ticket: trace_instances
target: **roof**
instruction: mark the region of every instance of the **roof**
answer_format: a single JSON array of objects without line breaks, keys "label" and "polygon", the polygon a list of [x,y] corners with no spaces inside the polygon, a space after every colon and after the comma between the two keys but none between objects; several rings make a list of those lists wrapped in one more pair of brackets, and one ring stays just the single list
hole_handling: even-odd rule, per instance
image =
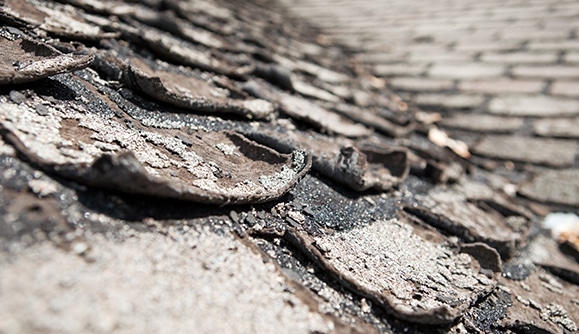
[{"label": "roof", "polygon": [[[431,117],[384,86],[385,82],[354,61],[344,47],[326,42],[320,32],[270,2],[148,0],[143,2],[72,0],[62,2],[6,0],[0,12],[4,25],[0,30],[0,127],[2,131],[0,235],[3,247],[0,253],[0,314],[9,319],[0,326],[6,332],[133,332],[137,331],[188,332],[412,332],[522,331],[530,328],[556,333],[577,330],[579,263],[572,243],[560,243],[540,227],[536,203],[506,191],[511,180],[499,177],[472,158],[466,143],[448,136]],[[542,203],[558,209],[567,203]]]}]

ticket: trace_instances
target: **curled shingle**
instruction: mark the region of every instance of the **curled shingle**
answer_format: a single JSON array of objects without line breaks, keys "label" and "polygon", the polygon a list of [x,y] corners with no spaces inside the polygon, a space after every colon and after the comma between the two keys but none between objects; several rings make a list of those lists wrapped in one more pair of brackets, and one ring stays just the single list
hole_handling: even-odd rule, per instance
[{"label": "curled shingle", "polygon": [[215,54],[209,49],[182,39],[160,30],[143,25],[139,27],[140,31],[140,36],[152,51],[162,57],[170,61],[195,68],[236,78],[243,78],[247,73],[251,72],[251,68],[242,67],[237,64],[234,64]]},{"label": "curled shingle", "polygon": [[[127,122],[118,114],[101,114],[93,112],[79,101],[69,101],[62,105],[45,104],[33,95],[28,101],[19,104],[3,101],[0,122],[10,141],[33,162],[43,168],[88,185],[112,189],[131,193],[218,204],[263,202],[280,197],[294,185],[308,170],[311,163],[310,157],[304,151],[295,151],[290,154],[281,154],[267,147],[258,144],[237,133],[229,131],[214,132],[153,129]],[[34,105],[43,104],[47,112],[39,113]]]},{"label": "curled shingle", "polygon": [[401,125],[389,120],[378,112],[369,108],[365,109],[343,103],[339,103],[329,107],[332,109],[355,121],[359,122],[391,137],[400,137],[410,134],[415,128],[415,123],[409,120],[407,124]]},{"label": "curled shingle", "polygon": [[403,148],[381,144],[372,144],[356,143],[343,137],[332,138],[317,134],[297,131],[283,132],[275,132],[267,130],[258,130],[248,135],[259,141],[283,151],[298,149],[308,152],[313,158],[313,168],[324,175],[357,191],[372,189],[383,191],[387,191],[403,182],[407,177],[410,166],[408,160],[407,150]]},{"label": "curled shingle", "polygon": [[117,32],[105,32],[100,27],[93,24],[86,20],[86,14],[82,12],[74,7],[64,6],[60,4],[43,2],[32,2],[28,0],[6,0],[0,10],[0,15],[4,20],[8,20],[17,23],[37,27],[51,34],[62,37],[86,40],[98,40],[108,38],[114,38],[121,35]]},{"label": "curled shingle", "polygon": [[281,111],[293,119],[304,122],[319,130],[324,133],[340,135],[352,138],[364,137],[372,134],[372,130],[365,126],[355,122],[337,113],[331,111],[301,96],[289,94],[285,92],[281,91],[261,80],[253,80],[245,84],[243,88],[251,94],[260,98],[279,104]]},{"label": "curled shingle", "polygon": [[179,73],[170,73],[161,69],[153,69],[142,61],[133,57],[128,72],[132,82],[140,91],[160,101],[195,111],[208,112],[235,113],[251,119],[265,119],[274,111],[274,106],[268,101],[257,99],[238,100],[230,98],[230,92],[226,89],[218,87],[206,78],[191,76]]},{"label": "curled shingle", "polygon": [[111,15],[117,15],[130,14],[134,12],[136,6],[132,4],[128,4],[122,1],[114,0],[65,0],[65,2],[88,11],[102,14]]},{"label": "curled shingle", "polygon": [[89,66],[94,59],[93,55],[79,55],[63,54],[51,47],[45,44],[36,42],[22,36],[13,39],[4,37],[0,37],[0,84],[12,84],[29,82],[57,74],[81,69]]},{"label": "curled shingle", "polygon": [[326,132],[343,135],[347,137],[361,137],[370,135],[372,131],[363,125],[351,121],[336,113],[330,111],[310,101],[300,97],[279,92],[279,102],[282,110],[291,117],[301,121],[304,121]]}]

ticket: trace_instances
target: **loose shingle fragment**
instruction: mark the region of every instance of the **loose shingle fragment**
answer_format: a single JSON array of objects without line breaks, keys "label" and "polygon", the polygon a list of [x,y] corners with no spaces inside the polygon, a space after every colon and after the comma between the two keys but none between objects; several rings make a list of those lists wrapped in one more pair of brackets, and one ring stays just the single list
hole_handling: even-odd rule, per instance
[{"label": "loose shingle fragment", "polygon": [[428,241],[414,233],[411,226],[397,219],[386,221],[377,221],[366,226],[322,236],[312,237],[303,232],[294,229],[290,230],[289,238],[305,251],[323,268],[345,286],[370,299],[398,318],[418,323],[431,324],[447,324],[459,317],[481,296],[489,292],[494,286],[493,281],[479,273],[479,264],[468,255],[454,253],[443,245]]},{"label": "loose shingle fragment", "polygon": [[171,72],[161,69],[154,69],[138,58],[133,58],[129,67],[129,73],[133,84],[142,92],[156,99],[179,107],[201,112],[210,112],[233,113],[241,115],[251,119],[265,119],[274,111],[274,107],[270,102],[259,99],[233,99],[229,90],[218,87],[213,83],[208,75],[202,76],[193,73],[189,76],[179,73]]},{"label": "loose shingle fragment", "polygon": [[48,45],[31,40],[23,36],[13,39],[4,37],[0,37],[0,84],[14,84],[35,81],[56,74],[78,70],[86,67],[90,65],[94,58],[92,55],[79,55],[63,54]]},{"label": "loose shingle fragment", "polygon": [[543,227],[550,230],[552,238],[556,240],[564,251],[571,256],[575,258],[575,260],[579,262],[579,216],[572,213],[554,212],[549,214],[544,218]]},{"label": "loose shingle fragment", "polygon": [[[243,203],[262,202],[279,197],[292,187],[310,167],[310,157],[302,151],[295,151],[290,154],[281,154],[267,147],[258,144],[234,132],[194,132],[190,134],[179,130],[163,130],[134,125],[129,127],[124,120],[91,112],[80,102],[70,101],[66,107],[49,104],[49,114],[40,116],[32,106],[36,104],[33,96],[27,104],[2,103],[1,125],[17,148],[32,161],[46,169],[86,184],[128,192],[208,203]],[[232,151],[230,155],[219,148],[225,146]],[[183,142],[182,138],[187,138],[188,145]]]}]

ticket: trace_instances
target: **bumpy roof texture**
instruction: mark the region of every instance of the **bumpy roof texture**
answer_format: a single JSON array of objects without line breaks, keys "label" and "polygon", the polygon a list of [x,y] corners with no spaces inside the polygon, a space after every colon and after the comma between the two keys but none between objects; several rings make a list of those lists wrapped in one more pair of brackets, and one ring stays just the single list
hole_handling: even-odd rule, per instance
[{"label": "bumpy roof texture", "polygon": [[101,1],[89,0],[4,0],[0,9],[0,203],[0,333],[41,332],[360,333],[575,332],[579,323],[579,263],[573,244],[560,244],[539,226],[539,214],[549,208],[565,208],[565,203],[537,203],[508,191],[511,182],[484,168],[485,162],[472,161],[466,143],[450,138],[435,125],[436,116],[424,113],[385,88],[385,83],[350,58],[345,50],[269,1],[189,0]]}]

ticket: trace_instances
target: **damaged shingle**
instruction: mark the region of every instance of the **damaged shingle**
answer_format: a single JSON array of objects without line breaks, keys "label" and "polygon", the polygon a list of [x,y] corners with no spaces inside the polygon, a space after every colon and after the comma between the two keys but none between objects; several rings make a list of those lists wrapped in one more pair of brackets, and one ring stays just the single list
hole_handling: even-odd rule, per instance
[{"label": "damaged shingle", "polygon": [[138,58],[133,58],[129,67],[129,72],[132,83],[142,92],[156,99],[179,107],[201,112],[210,112],[233,113],[241,115],[251,119],[265,119],[274,111],[274,107],[270,102],[259,99],[253,99],[239,100],[230,98],[231,93],[226,89],[212,85],[206,74],[205,77],[181,74],[168,72],[161,69],[153,69]]},{"label": "damaged shingle", "polygon": [[332,138],[313,133],[301,133],[296,130],[285,132],[274,132],[262,129],[249,133],[250,137],[282,151],[288,151],[299,149],[308,152],[313,158],[313,168],[324,175],[357,191],[372,189],[383,191],[387,191],[403,182],[408,175],[409,167],[407,152],[404,148],[392,146],[385,144],[371,144],[357,143],[345,138]]},{"label": "damaged shingle", "polygon": [[519,240],[524,236],[509,226],[506,219],[502,215],[490,208],[482,209],[469,201],[465,195],[455,190],[445,189],[440,187],[434,189],[417,204],[404,206],[406,211],[420,218],[426,222],[449,233],[457,236],[466,242],[484,242],[497,250],[503,258],[509,258],[514,254],[517,244],[523,242]]},{"label": "damaged shingle", "polygon": [[[238,321],[248,328],[272,328],[282,312],[299,311],[301,320],[315,320],[316,326],[300,327],[306,332],[354,333],[432,333],[570,331],[576,329],[578,265],[556,241],[537,233],[536,216],[526,206],[526,199],[515,198],[517,183],[491,171],[481,171],[474,158],[452,152],[451,138],[434,130],[441,115],[421,113],[385,87],[387,81],[372,76],[337,45],[316,42],[325,38],[320,32],[287,16],[283,9],[268,1],[200,0],[26,0],[0,0],[0,21],[10,25],[0,29],[3,84],[33,81],[23,85],[4,85],[0,97],[0,208],[8,225],[0,221],[0,235],[35,239],[37,229],[63,237],[93,233],[107,241],[111,232],[123,231],[136,250],[149,250],[155,267],[174,268],[175,253],[163,251],[168,247],[184,254],[213,255],[201,260],[205,279],[224,278],[224,291],[218,293],[221,307],[249,296],[261,296],[259,300],[242,300],[249,311],[268,303],[276,306],[273,312],[234,312],[219,319]],[[574,201],[563,192],[574,185],[572,171],[540,172],[532,183],[517,190],[528,199],[570,206]],[[163,318],[176,290],[153,284],[169,304],[145,303]],[[1,311],[22,323],[44,311],[5,308]],[[274,270],[276,275],[221,275],[241,268]],[[545,194],[541,190],[558,177],[568,181],[562,191]],[[91,246],[96,251],[119,249],[128,242],[119,238],[117,247],[99,242]],[[19,285],[39,305],[47,301],[26,283]],[[273,288],[285,291],[275,304],[260,292]],[[221,236],[194,233],[186,237],[188,243],[173,247],[188,232],[207,228]],[[250,204],[227,209],[216,205],[180,204],[174,200],[221,204]],[[143,241],[166,237],[162,246],[149,249]],[[122,277],[123,257],[109,277]],[[67,320],[65,313],[49,312],[48,319]],[[95,304],[80,301],[80,310],[90,313]],[[102,289],[101,271],[95,274],[95,288]],[[195,282],[189,281],[178,288],[195,291]],[[131,320],[143,324],[143,313],[133,313]],[[186,273],[196,266],[193,262],[178,267]],[[85,258],[88,247],[72,251]],[[38,70],[17,74],[31,64]],[[201,312],[188,319],[198,323]],[[93,270],[95,264],[77,259]],[[250,257],[245,252],[266,253]],[[220,330],[222,324],[208,320]]]},{"label": "damaged shingle", "polygon": [[[131,127],[113,117],[106,117],[92,113],[81,103],[73,102],[65,109],[57,105],[50,105],[48,114],[41,116],[30,105],[40,103],[33,98],[25,104],[18,105],[6,102],[2,104],[2,127],[9,132],[9,138],[30,160],[45,168],[86,184],[134,193],[211,203],[243,203],[267,201],[283,195],[310,167],[310,157],[301,150],[285,155],[258,144],[234,132],[194,132],[190,134],[175,130],[149,129],[135,126]],[[225,144],[235,153],[226,154],[218,148]],[[186,138],[190,145],[186,145],[180,138]]]},{"label": "damaged shingle", "polygon": [[289,231],[289,238],[300,247],[342,284],[378,304],[396,317],[417,323],[430,324],[449,324],[459,317],[480,297],[492,289],[494,285],[493,281],[479,273],[478,263],[465,254],[457,254],[444,246],[424,239],[414,233],[411,226],[397,219],[386,221],[377,221],[367,226],[355,228],[353,230],[313,237],[304,232],[293,229]]},{"label": "damaged shingle", "polygon": [[334,110],[353,120],[361,123],[391,137],[400,137],[408,134],[414,130],[415,126],[414,122],[410,121],[407,124],[401,125],[391,121],[381,115],[377,112],[371,109],[364,109],[348,104],[337,104],[331,107]]},{"label": "damaged shingle", "polygon": [[560,250],[561,246],[551,237],[542,235],[538,235],[530,244],[528,248],[528,256],[531,261],[547,270],[553,274],[558,276],[572,283],[579,285],[579,264],[574,257],[564,253]]},{"label": "damaged shingle", "polygon": [[86,20],[86,14],[77,8],[50,2],[23,0],[6,0],[0,10],[0,17],[11,22],[34,26],[51,34],[62,37],[86,40],[96,40],[108,38],[114,38],[121,35],[117,32],[105,32],[100,27],[93,24]]},{"label": "damaged shingle", "polygon": [[195,68],[236,78],[242,78],[252,70],[247,68],[231,63],[222,57],[216,55],[206,48],[176,37],[161,30],[145,26],[140,27],[140,36],[152,51],[162,57],[170,61]]},{"label": "damaged shingle", "polygon": [[62,2],[64,2],[86,10],[92,12],[111,15],[121,15],[131,13],[134,11],[134,6],[127,4],[123,1],[111,0],[66,0]]},{"label": "damaged shingle", "polygon": [[316,77],[320,80],[329,83],[340,83],[345,82],[349,80],[349,76],[344,73],[340,73],[318,65],[313,63],[299,60],[297,61],[276,55],[274,58],[279,64],[292,71],[300,71],[312,75]]},{"label": "damaged shingle", "polygon": [[86,67],[90,65],[94,58],[92,55],[79,55],[63,54],[50,46],[39,42],[36,42],[23,36],[13,38],[0,37],[0,84],[14,84],[34,81],[43,78],[56,74],[78,70]]},{"label": "damaged shingle", "polygon": [[[569,333],[578,331],[579,315],[579,287],[559,280],[547,272],[539,270],[524,281],[514,281],[505,279],[500,282],[504,290],[511,294],[512,306],[506,309],[504,318],[499,321],[497,325],[516,331],[556,333]],[[569,298],[563,298],[566,294]]]},{"label": "damaged shingle", "polygon": [[399,184],[407,177],[409,168],[408,165],[406,151],[402,148],[373,146],[341,146],[338,151],[333,151],[338,154],[332,156],[330,152],[323,154],[321,159],[316,159],[316,166],[323,173],[349,186],[354,190],[361,191],[372,188],[381,191],[386,191]]},{"label": "damaged shingle", "polygon": [[205,47],[224,51],[245,52],[250,52],[255,51],[250,47],[242,43],[237,43],[233,44],[228,42],[225,38],[220,35],[190,24],[185,20],[179,18],[176,14],[171,11],[165,11],[161,13],[157,11],[141,5],[133,8],[132,16],[138,20],[148,25],[162,29],[193,43],[201,45]]},{"label": "damaged shingle", "polygon": [[336,113],[330,111],[305,98],[277,90],[272,86],[260,81],[253,80],[244,85],[244,89],[248,91],[253,95],[279,104],[282,111],[289,116],[298,121],[302,121],[324,132],[331,134],[335,134],[353,138],[368,136],[372,133],[372,130],[360,124],[354,122]]},{"label": "damaged shingle", "polygon": [[[334,333],[335,328],[345,327],[340,319],[318,311],[318,306],[310,291],[292,281],[272,261],[266,261],[255,246],[228,235],[218,235],[203,228],[200,232],[191,228],[182,233],[172,226],[167,236],[151,233],[123,234],[123,242],[107,239],[100,235],[91,235],[86,242],[91,244],[85,261],[74,253],[64,251],[48,243],[36,245],[19,254],[17,262],[1,257],[0,264],[3,271],[0,280],[3,290],[23,292],[2,295],[0,314],[14,320],[0,322],[2,332],[28,332],[31,327],[40,328],[44,331],[64,333],[85,332],[114,332],[121,328],[129,332],[143,332],[154,331],[220,333],[252,332],[265,333],[277,328],[276,333]],[[30,301],[34,302],[34,307],[28,307]],[[38,299],[39,294],[46,298]]]},{"label": "damaged shingle", "polygon": [[579,169],[564,169],[560,170],[549,170],[538,172],[531,181],[521,185],[519,192],[523,196],[546,203],[556,203],[566,205],[570,207],[577,207],[579,204],[579,196],[577,196],[577,189],[579,189]]},{"label": "damaged shingle", "polygon": [[371,130],[360,124],[355,123],[347,119],[336,113],[331,112],[305,99],[284,93],[280,93],[279,102],[283,111],[291,117],[297,120],[304,121],[331,134],[338,134],[350,137],[359,137],[366,136],[371,134]]}]

